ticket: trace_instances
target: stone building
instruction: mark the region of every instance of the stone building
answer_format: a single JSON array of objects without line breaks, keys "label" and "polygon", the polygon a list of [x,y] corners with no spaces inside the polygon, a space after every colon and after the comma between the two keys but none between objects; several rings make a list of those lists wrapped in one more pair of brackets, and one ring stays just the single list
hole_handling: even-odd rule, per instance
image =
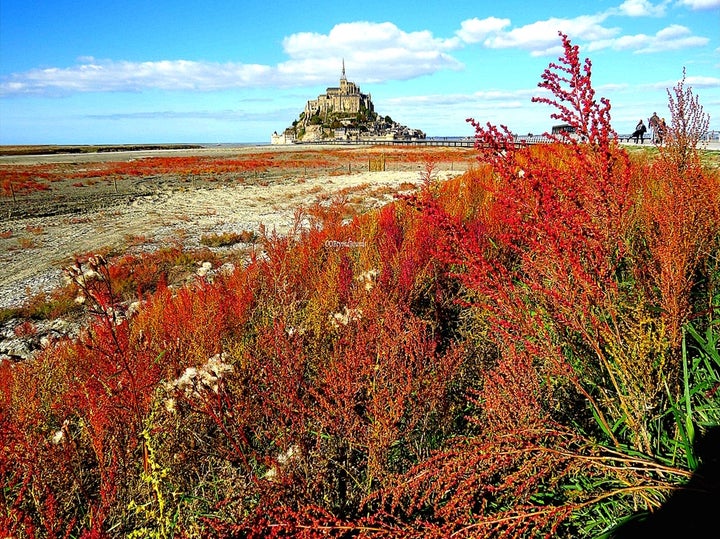
[{"label": "stone building", "polygon": [[373,113],[374,109],[370,94],[363,94],[358,86],[353,82],[348,81],[346,77],[344,60],[343,59],[341,79],[340,77],[340,87],[330,87],[326,89],[326,93],[318,96],[317,99],[309,100],[306,105],[304,113],[304,123],[307,125],[313,117],[324,117],[331,113],[350,114],[356,114],[362,111]]},{"label": "stone building", "polygon": [[425,134],[420,130],[408,128],[395,122],[388,116],[380,116],[375,111],[370,94],[363,94],[355,83],[347,80],[344,59],[339,87],[330,87],[315,99],[308,100],[304,110],[293,124],[281,133],[274,132],[271,136],[271,144],[289,144],[301,142],[317,142],[325,140],[344,141],[425,138]]}]

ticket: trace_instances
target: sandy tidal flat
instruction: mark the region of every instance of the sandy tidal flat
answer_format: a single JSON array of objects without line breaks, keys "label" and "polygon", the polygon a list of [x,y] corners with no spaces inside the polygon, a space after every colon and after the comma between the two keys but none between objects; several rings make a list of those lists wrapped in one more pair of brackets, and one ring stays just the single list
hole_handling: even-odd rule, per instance
[{"label": "sandy tidal flat", "polygon": [[[142,243],[144,248],[156,248],[180,240],[186,247],[198,247],[203,235],[226,232],[258,231],[262,225],[267,230],[285,233],[292,227],[298,210],[329,199],[340,191],[352,193],[352,199],[367,209],[380,206],[392,200],[393,193],[423,181],[423,168],[416,165],[406,170],[325,175],[304,174],[286,177],[268,184],[259,183],[188,186],[166,185],[159,181],[146,181],[145,190],[101,205],[92,205],[79,211],[63,211],[53,215],[35,216],[8,210],[0,219],[0,307],[18,306],[31,295],[41,291],[48,291],[62,284],[62,268],[72,263],[73,255],[90,253],[104,248],[123,249],[134,243]],[[434,169],[434,176],[439,179],[459,174],[458,167],[453,170]],[[24,157],[20,162],[43,162],[38,158]]]}]

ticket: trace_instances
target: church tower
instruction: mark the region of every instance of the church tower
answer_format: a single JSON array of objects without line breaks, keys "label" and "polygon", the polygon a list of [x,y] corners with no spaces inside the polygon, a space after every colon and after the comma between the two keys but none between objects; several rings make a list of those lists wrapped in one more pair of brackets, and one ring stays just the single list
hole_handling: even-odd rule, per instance
[{"label": "church tower", "polygon": [[[349,85],[346,76],[344,57],[342,63],[342,71],[340,81],[340,95],[347,95],[352,92],[349,91]],[[343,110],[342,105],[339,110]]]},{"label": "church tower", "polygon": [[292,142],[322,140],[326,138],[338,140],[357,140],[367,138],[379,137],[383,139],[394,138],[401,132],[405,138],[414,137],[425,138],[425,134],[418,130],[411,130],[394,122],[390,125],[378,119],[370,94],[363,94],[356,82],[348,81],[343,57],[339,87],[328,87],[325,93],[307,101],[305,108],[297,120],[280,135],[274,133],[270,140],[274,144],[286,144]]}]

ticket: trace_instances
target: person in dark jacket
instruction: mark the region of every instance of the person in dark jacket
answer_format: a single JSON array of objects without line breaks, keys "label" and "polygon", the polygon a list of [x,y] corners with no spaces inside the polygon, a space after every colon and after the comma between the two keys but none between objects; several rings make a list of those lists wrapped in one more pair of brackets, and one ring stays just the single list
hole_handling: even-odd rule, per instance
[{"label": "person in dark jacket", "polygon": [[643,120],[641,118],[636,126],[635,130],[630,137],[634,139],[636,144],[640,141],[644,144],[644,135],[647,130]]},{"label": "person in dark jacket", "polygon": [[658,137],[658,131],[660,124],[660,118],[655,111],[649,119],[648,126],[650,133],[651,143],[657,143]]}]

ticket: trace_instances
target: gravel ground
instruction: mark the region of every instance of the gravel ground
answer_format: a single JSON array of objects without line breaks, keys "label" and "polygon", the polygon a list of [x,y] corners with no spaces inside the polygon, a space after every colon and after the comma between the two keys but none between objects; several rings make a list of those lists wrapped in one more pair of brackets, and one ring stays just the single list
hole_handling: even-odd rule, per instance
[{"label": "gravel ground", "polygon": [[[426,175],[423,165],[398,161],[393,171],[368,172],[367,161],[347,159],[316,169],[296,165],[240,176],[233,173],[213,174],[190,178],[174,173],[150,177],[124,178],[117,182],[101,177],[78,186],[69,173],[67,179],[53,182],[50,190],[14,197],[0,197],[0,309],[21,306],[38,293],[51,291],[64,284],[63,268],[72,265],[75,256],[110,249],[118,254],[132,250],[151,250],[179,242],[187,248],[200,247],[202,236],[217,233],[267,230],[285,234],[294,225],[298,210],[329,200],[341,191],[348,202],[360,211],[387,204],[398,191],[410,192]],[[118,152],[103,154],[62,154],[38,156],[0,156],[0,179],[17,165],[48,164],[67,166],[69,171],[81,169],[97,161],[137,160],[145,157],[201,155],[213,157],[230,157],[249,152],[276,152],[279,159],[291,162],[300,150],[294,147],[262,147],[258,148],[220,148]],[[29,329],[25,320],[14,318],[0,322],[0,361],[26,361],[57,338],[76,336],[81,326],[80,320],[33,321]],[[465,155],[460,161],[435,168],[434,175],[438,180],[459,174],[473,162]]]},{"label": "gravel ground", "polygon": [[[232,175],[221,176],[209,181],[195,181],[176,175],[124,179],[115,187],[109,179],[81,187],[53,183],[51,191],[37,192],[14,201],[9,197],[3,197],[0,207],[0,307],[20,306],[32,294],[53,289],[61,284],[62,268],[71,264],[75,254],[86,254],[108,246],[118,251],[140,239],[149,248],[181,239],[186,246],[196,246],[203,235],[222,232],[256,231],[262,226],[283,234],[293,223],[296,210],[330,198],[337,191],[351,192],[354,201],[366,208],[380,205],[392,200],[392,192],[422,180],[424,168],[414,164],[382,172],[367,172],[367,167],[348,170],[344,164],[334,170],[289,169],[245,177],[241,184]],[[172,155],[203,155],[220,157],[241,152],[271,151],[290,156],[290,151],[303,151],[293,147],[263,147],[259,148],[212,148],[200,150],[162,150],[97,154],[30,156],[4,156],[0,158],[0,173],[13,165],[44,163],[65,163],[76,168],[93,161],[126,160]],[[468,165],[454,163],[451,170],[435,169],[437,178],[455,175]]]}]

